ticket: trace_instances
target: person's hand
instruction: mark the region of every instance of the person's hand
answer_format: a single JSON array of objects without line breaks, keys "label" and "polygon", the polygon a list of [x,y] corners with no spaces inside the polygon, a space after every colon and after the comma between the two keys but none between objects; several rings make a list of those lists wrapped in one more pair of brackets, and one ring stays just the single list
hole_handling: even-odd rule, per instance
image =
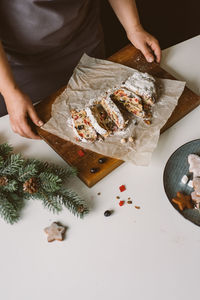
[{"label": "person's hand", "polygon": [[35,125],[40,126],[44,125],[43,124],[43,123],[38,116],[32,103],[29,97],[18,89],[13,92],[9,93],[6,95],[4,95],[5,100],[9,116],[12,129],[14,132],[24,137],[34,139],[40,139],[40,138],[32,129],[30,125],[30,121],[32,121]]},{"label": "person's hand", "polygon": [[127,36],[131,43],[138,49],[142,52],[148,62],[153,62],[155,59],[156,57],[156,62],[159,63],[160,63],[161,57],[161,50],[159,44],[159,42],[150,34],[143,29],[141,25],[137,25],[130,33],[127,33]]}]

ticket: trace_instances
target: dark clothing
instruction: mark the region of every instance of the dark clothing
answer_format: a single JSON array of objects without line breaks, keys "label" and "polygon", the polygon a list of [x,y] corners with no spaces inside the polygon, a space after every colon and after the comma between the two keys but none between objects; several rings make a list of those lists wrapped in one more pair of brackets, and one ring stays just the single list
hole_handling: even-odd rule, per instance
[{"label": "dark clothing", "polygon": [[[89,55],[99,57],[103,57],[103,36],[99,18],[99,0],[0,0],[0,39],[2,42],[15,79],[21,90],[29,95],[34,103],[46,97],[61,87],[66,84],[81,56],[85,52]],[[3,99],[0,99],[0,116],[5,109],[3,109]]]}]

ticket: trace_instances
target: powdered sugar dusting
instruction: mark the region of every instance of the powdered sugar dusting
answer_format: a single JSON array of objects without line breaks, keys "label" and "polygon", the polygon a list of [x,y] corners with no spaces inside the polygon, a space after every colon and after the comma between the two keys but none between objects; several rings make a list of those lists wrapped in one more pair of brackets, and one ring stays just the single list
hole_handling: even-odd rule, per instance
[{"label": "powdered sugar dusting", "polygon": [[143,97],[150,98],[154,98],[156,95],[155,79],[150,75],[148,73],[144,73],[137,71],[135,71],[132,76],[129,77],[123,86],[132,91],[138,94]]}]

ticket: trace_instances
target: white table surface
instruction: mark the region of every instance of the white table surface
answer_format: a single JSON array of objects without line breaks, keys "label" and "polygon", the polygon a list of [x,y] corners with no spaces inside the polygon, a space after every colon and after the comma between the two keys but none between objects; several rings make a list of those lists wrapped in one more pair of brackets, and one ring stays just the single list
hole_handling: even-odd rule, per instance
[{"label": "white table surface", "polygon": [[[9,225],[0,219],[0,299],[5,300],[52,300],[57,299],[82,300],[147,300],[183,300],[199,298],[200,245],[200,228],[183,218],[170,204],[165,194],[163,186],[163,170],[167,160],[176,148],[189,141],[200,137],[200,108],[198,107],[162,135],[153,156],[149,167],[137,167],[129,163],[125,163],[89,190],[77,177],[70,182],[74,189],[84,196],[91,208],[90,214],[82,220],[76,218],[65,209],[60,215],[54,215],[44,208],[39,201],[29,202],[23,212],[21,221],[14,225]],[[163,51],[163,56],[161,66],[178,78],[187,82],[187,86],[200,95],[200,35]],[[17,152],[22,152],[24,156],[48,160],[63,166],[67,165],[45,142],[25,139],[13,133],[9,125],[9,120],[6,116],[0,119],[0,143],[6,141],[12,144]],[[59,221],[68,227],[66,238],[63,242],[48,243],[43,229],[53,221]],[[131,197],[135,204],[119,207],[115,197],[120,194],[117,188],[122,184],[126,184],[127,189],[123,194],[124,199]],[[114,209],[114,214],[106,219],[103,214],[106,209]],[[134,205],[141,206],[140,210],[134,209]],[[99,197],[96,192],[102,192]]]}]

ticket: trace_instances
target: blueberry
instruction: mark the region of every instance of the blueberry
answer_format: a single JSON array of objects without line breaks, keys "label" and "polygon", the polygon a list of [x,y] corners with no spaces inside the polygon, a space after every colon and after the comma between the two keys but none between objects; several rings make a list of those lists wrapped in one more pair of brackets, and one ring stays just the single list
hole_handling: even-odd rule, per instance
[{"label": "blueberry", "polygon": [[78,130],[80,130],[84,129],[84,125],[78,125]]},{"label": "blueberry", "polygon": [[110,210],[106,210],[104,213],[105,218],[106,217],[109,217],[112,213]]},{"label": "blueberry", "polygon": [[95,173],[99,171],[99,169],[97,168],[91,168],[90,171],[91,173]]},{"label": "blueberry", "polygon": [[101,164],[102,164],[106,162],[106,158],[102,157],[103,158],[99,158],[98,162]]}]

